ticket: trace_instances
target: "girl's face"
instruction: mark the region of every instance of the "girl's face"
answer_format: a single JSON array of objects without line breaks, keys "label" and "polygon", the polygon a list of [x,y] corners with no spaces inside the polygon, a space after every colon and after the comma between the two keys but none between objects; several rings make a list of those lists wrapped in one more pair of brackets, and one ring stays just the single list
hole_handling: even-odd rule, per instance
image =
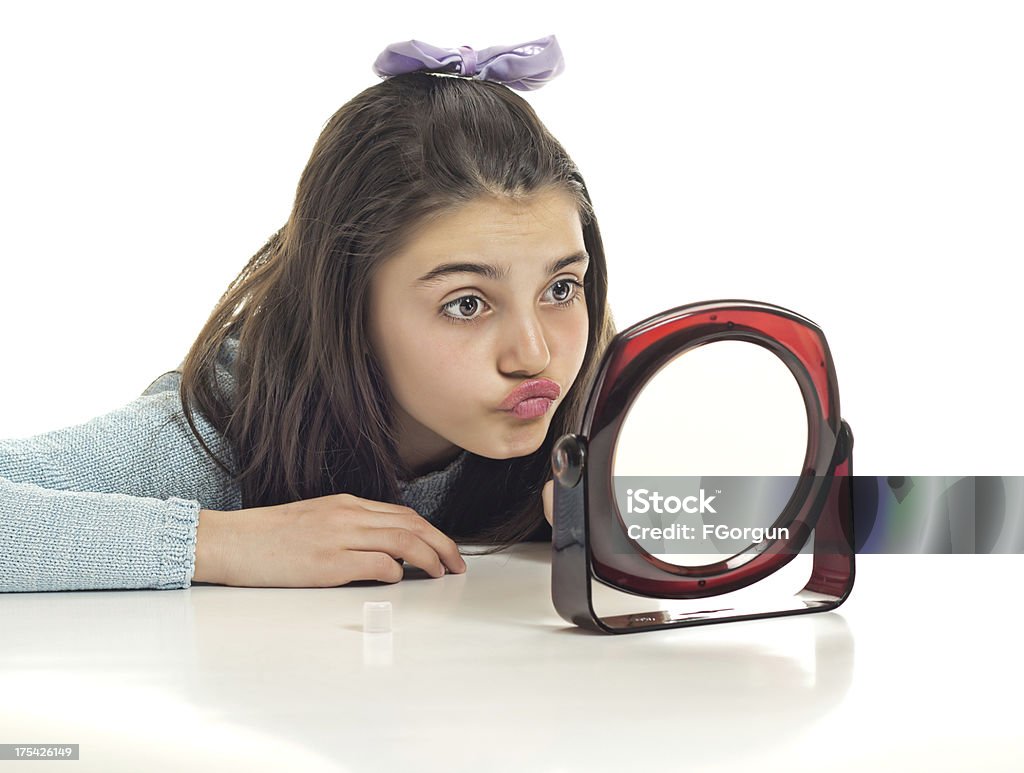
[{"label": "girl's face", "polygon": [[[496,460],[528,455],[543,445],[553,414],[573,384],[582,365],[588,338],[588,311],[582,286],[589,263],[575,200],[567,190],[551,190],[520,201],[481,198],[422,225],[410,245],[379,267],[370,284],[370,338],[395,400],[399,456],[413,477],[443,467],[463,449]],[[559,395],[552,402],[537,398],[513,412],[501,407],[516,387],[535,378],[554,381]],[[546,412],[530,415],[547,405]]]}]

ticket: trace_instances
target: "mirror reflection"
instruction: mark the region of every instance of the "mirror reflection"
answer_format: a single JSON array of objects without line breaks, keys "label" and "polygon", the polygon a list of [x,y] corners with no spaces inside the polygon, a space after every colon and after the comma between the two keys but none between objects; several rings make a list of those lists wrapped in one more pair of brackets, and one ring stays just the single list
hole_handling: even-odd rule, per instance
[{"label": "mirror reflection", "polygon": [[724,340],[698,346],[675,356],[647,380],[629,409],[615,446],[612,467],[614,497],[620,518],[631,543],[664,562],[683,567],[698,567],[723,561],[753,546],[762,548],[781,535],[775,523],[793,493],[803,467],[808,437],[807,410],[798,383],[786,364],[770,349],[750,341]]}]

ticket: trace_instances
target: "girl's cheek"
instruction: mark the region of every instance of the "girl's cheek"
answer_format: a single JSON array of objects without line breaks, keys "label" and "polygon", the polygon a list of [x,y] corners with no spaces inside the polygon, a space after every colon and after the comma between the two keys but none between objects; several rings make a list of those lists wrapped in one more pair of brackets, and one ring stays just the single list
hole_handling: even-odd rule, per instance
[{"label": "girl's cheek", "polygon": [[574,380],[580,369],[585,356],[587,333],[585,328],[582,333],[574,326],[554,329],[549,332],[548,342],[553,372],[557,372],[562,378],[570,378]]},{"label": "girl's cheek", "polygon": [[577,348],[581,345],[585,348],[589,332],[589,319],[587,309],[584,304],[580,304],[579,313],[574,315],[569,325],[569,329],[565,335],[575,344]]},{"label": "girl's cheek", "polygon": [[452,376],[459,378],[459,362],[465,362],[470,355],[465,346],[459,347],[452,339],[450,335],[442,339],[431,339],[429,343],[423,341],[412,350],[423,362],[426,368],[437,378],[443,379]]},{"label": "girl's cheek", "polygon": [[573,326],[572,331],[566,335],[570,343],[572,355],[576,363],[576,368],[577,374],[582,365],[585,356],[589,333],[589,319],[586,312],[586,307],[584,306],[581,313]]}]

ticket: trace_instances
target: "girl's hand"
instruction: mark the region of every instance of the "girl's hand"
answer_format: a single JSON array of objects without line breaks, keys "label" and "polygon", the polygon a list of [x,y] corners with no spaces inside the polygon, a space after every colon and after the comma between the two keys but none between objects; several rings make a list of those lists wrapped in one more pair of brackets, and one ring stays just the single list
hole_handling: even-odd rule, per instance
[{"label": "girl's hand", "polygon": [[375,580],[394,584],[404,578],[401,558],[437,577],[444,576],[446,566],[451,573],[465,573],[466,565],[453,541],[409,507],[365,499],[349,494],[337,494],[284,504],[236,511],[200,510],[197,536],[194,581],[246,587],[333,587],[359,580]]},{"label": "girl's hand", "polygon": [[542,496],[545,516],[549,524],[553,526],[553,478],[545,484],[542,490]]}]

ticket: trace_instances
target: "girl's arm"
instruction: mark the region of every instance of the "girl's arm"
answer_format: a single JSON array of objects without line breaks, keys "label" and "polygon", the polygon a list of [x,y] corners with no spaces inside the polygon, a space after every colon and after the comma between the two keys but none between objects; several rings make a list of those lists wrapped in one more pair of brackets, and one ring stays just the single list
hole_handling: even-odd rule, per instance
[{"label": "girl's arm", "polygon": [[0,478],[0,592],[143,588],[168,589],[188,587],[192,579],[199,502],[179,498],[159,499],[108,493],[60,491]]},{"label": "girl's arm", "polygon": [[[184,418],[177,390],[180,376],[173,372],[158,378],[142,396],[124,407],[85,423],[23,439],[0,440],[0,591],[36,591],[127,588],[183,589],[191,584],[194,569],[197,528],[200,508],[240,509],[240,491],[202,449]],[[194,416],[205,441],[224,459],[225,443],[201,415]]]},{"label": "girl's arm", "polygon": [[[239,489],[199,446],[181,412],[177,377],[165,374],[132,404],[86,423],[21,440],[0,440],[0,591],[49,591],[133,588],[188,588],[192,581],[255,587],[331,587],[357,580],[400,581],[403,559],[437,577],[467,570],[456,544],[410,507],[365,499],[345,493],[274,506],[241,509]],[[195,420],[204,440],[223,459],[226,444],[199,414]]]}]

